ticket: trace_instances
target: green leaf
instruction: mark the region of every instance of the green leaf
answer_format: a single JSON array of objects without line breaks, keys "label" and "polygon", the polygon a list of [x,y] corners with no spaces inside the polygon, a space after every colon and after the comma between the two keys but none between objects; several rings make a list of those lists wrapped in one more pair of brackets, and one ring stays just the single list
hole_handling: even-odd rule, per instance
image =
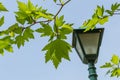
[{"label": "green leaf", "polygon": [[41,17],[45,18],[49,20],[53,20],[51,13],[50,15],[39,11],[40,12],[36,12],[36,13],[38,16],[36,17]]},{"label": "green leaf", "polygon": [[23,2],[17,1],[19,10],[25,12],[27,9],[28,11],[27,5]]},{"label": "green leaf", "polygon": [[106,63],[99,68],[111,68],[113,65],[110,63]]},{"label": "green leaf", "polygon": [[28,5],[27,5],[29,10],[31,10],[29,11],[33,10],[31,11],[36,10],[36,8],[30,0],[28,0]]},{"label": "green leaf", "polygon": [[4,55],[4,50],[2,49],[0,49],[0,54],[3,55]]},{"label": "green leaf", "polygon": [[52,29],[50,25],[48,24],[40,23],[42,27],[43,28],[39,28],[35,31],[41,33],[42,38],[44,36],[50,36],[52,33]]},{"label": "green leaf", "polygon": [[17,24],[19,23],[16,23],[12,25],[7,29],[9,30],[7,30],[9,34],[13,35],[14,33],[19,34],[23,33],[22,32],[22,29],[24,29]]},{"label": "green leaf", "polygon": [[117,10],[120,6],[120,4],[116,3],[114,4],[112,4],[111,9],[113,11]]},{"label": "green leaf", "polygon": [[113,77],[117,75],[117,68],[116,68],[112,70],[111,73],[111,77]]},{"label": "green leaf", "polygon": [[118,65],[119,63],[119,57],[117,55],[113,55],[111,61],[112,63]]},{"label": "green leaf", "polygon": [[56,17],[56,26],[59,27],[61,26],[66,22],[62,19],[64,19],[64,15],[60,17],[61,18]]},{"label": "green leaf", "polygon": [[4,16],[0,18],[0,25],[1,27],[4,23]]},{"label": "green leaf", "polygon": [[18,24],[16,23],[12,25],[8,28],[8,32],[12,32],[13,30],[13,32],[18,28]]},{"label": "green leaf", "polygon": [[3,5],[0,1],[0,11],[8,11]]},{"label": "green leaf", "polygon": [[65,34],[70,34],[73,30],[73,28],[71,26],[74,24],[64,24],[61,29],[61,32]]},{"label": "green leaf", "polygon": [[9,52],[13,52],[13,47],[9,45],[4,49],[7,50]]},{"label": "green leaf", "polygon": [[33,31],[34,33],[34,31],[28,27],[29,28],[26,28],[23,34],[23,38],[27,41],[29,41],[29,39],[34,39]]},{"label": "green leaf", "polygon": [[57,0],[54,0],[55,4]]},{"label": "green leaf", "polygon": [[0,49],[2,49],[9,45],[9,41],[6,40],[6,41],[0,39]]},{"label": "green leaf", "polygon": [[16,16],[16,21],[23,25],[25,23],[26,19],[22,17],[18,16],[20,17]]},{"label": "green leaf", "polygon": [[104,18],[99,19],[99,23],[102,25],[106,23],[107,22],[108,22],[109,17],[107,16],[102,17]]},{"label": "green leaf", "polygon": [[104,11],[106,12],[111,16],[113,16],[114,12],[113,12],[109,10]]},{"label": "green leaf", "polygon": [[95,11],[97,11],[97,15],[100,17],[102,17],[104,12],[104,7],[102,5],[102,9],[100,6],[97,6],[97,10]]},{"label": "green leaf", "polygon": [[70,50],[71,52],[71,46],[66,42],[63,40],[57,39],[53,41],[52,41],[45,46],[42,50],[43,51],[47,51],[46,54],[45,58],[47,63],[50,59],[51,60],[56,68],[57,68],[59,63],[60,63],[62,58],[69,60],[70,60],[69,55]]},{"label": "green leaf", "polygon": [[22,46],[24,46],[25,41],[23,36],[20,35],[15,38],[16,40],[17,47],[20,48]]},{"label": "green leaf", "polygon": [[100,18],[94,17],[93,18],[88,20],[88,21],[83,24],[83,25],[86,29],[85,28],[85,32],[91,30],[89,29],[94,29],[96,24],[98,23],[99,19]]}]

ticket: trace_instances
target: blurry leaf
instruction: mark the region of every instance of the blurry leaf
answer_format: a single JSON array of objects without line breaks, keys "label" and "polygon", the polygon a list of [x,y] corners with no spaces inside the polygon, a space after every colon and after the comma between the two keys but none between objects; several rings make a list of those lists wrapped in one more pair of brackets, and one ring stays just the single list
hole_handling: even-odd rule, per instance
[{"label": "blurry leaf", "polygon": [[55,4],[57,0],[54,0]]},{"label": "blurry leaf", "polygon": [[4,54],[4,50],[2,49],[0,49],[0,53],[3,57]]},{"label": "blurry leaf", "polygon": [[0,1],[0,11],[8,11],[2,4]]},{"label": "blurry leaf", "polygon": [[20,17],[16,16],[16,21],[23,25],[24,24],[26,19],[19,16]]},{"label": "blurry leaf", "polygon": [[9,34],[12,38],[13,37],[15,36],[14,32],[10,32]]},{"label": "blurry leaf", "polygon": [[116,3],[114,4],[112,4],[111,9],[113,11],[117,10],[120,6],[120,4]]},{"label": "blurry leaf", "polygon": [[106,63],[99,68],[111,68],[113,65],[110,63]]},{"label": "blurry leaf", "polygon": [[35,31],[43,34],[41,34],[42,38],[44,36],[50,36],[52,33],[52,29],[50,25],[48,24],[40,23],[42,27],[43,28],[39,28]]},{"label": "blurry leaf", "polygon": [[104,7],[102,5],[102,9],[100,6],[97,6],[97,10],[95,11],[97,11],[97,15],[100,17],[102,17],[104,12]]},{"label": "blurry leaf", "polygon": [[106,73],[106,75],[110,74],[111,72],[111,70],[108,70]]},{"label": "blurry leaf", "polygon": [[59,17],[61,18],[56,17],[56,26],[59,27],[61,26],[66,22],[62,19],[64,19],[64,16]]},{"label": "blurry leaf", "polygon": [[106,16],[104,17],[103,18],[99,20],[99,23],[102,25],[107,22],[108,22],[108,18],[110,17]]},{"label": "blurry leaf", "polygon": [[4,23],[4,16],[0,18],[0,25],[1,27]]},{"label": "blurry leaf", "polygon": [[20,35],[15,38],[16,40],[17,47],[20,48],[22,46],[24,46],[25,41],[23,36]]},{"label": "blurry leaf", "polygon": [[113,16],[114,13],[112,11],[108,10],[105,11],[111,16]]},{"label": "blurry leaf", "polygon": [[9,41],[5,40],[7,41],[1,40],[0,41],[0,49],[2,49],[9,45]]},{"label": "blurry leaf", "polygon": [[112,70],[111,73],[111,77],[113,77],[117,75],[117,68],[116,68]]},{"label": "blurry leaf", "polygon": [[9,45],[4,49],[7,50],[9,52],[13,52],[13,47]]},{"label": "blurry leaf", "polygon": [[23,33],[22,32],[22,27],[19,27],[18,23],[16,23],[12,25],[8,28],[8,32],[10,35],[14,35],[14,33],[19,34]]},{"label": "blurry leaf", "polygon": [[24,12],[28,9],[26,4],[23,2],[17,1],[19,10]]},{"label": "blurry leaf", "polygon": [[117,71],[117,77],[119,77],[120,75],[120,68],[118,68]]},{"label": "blurry leaf", "polygon": [[47,61],[52,60],[53,64],[54,64],[55,68],[57,68],[59,63],[60,63],[62,58],[66,58],[64,59],[70,60],[69,55],[70,50],[71,52],[71,46],[66,42],[62,40],[58,39],[57,39],[53,41],[52,41],[45,46],[42,50],[44,51],[48,51],[46,53],[45,59],[46,57],[46,62],[49,62]]},{"label": "blurry leaf", "polygon": [[34,33],[34,31],[28,27],[29,28],[26,28],[23,34],[23,36],[24,40],[29,41],[29,39],[34,39],[33,31]]},{"label": "blurry leaf", "polygon": [[49,20],[53,20],[52,15],[51,15],[44,13],[43,13],[39,11],[40,12],[36,12],[36,15],[37,13],[38,17],[42,17],[48,19]]},{"label": "blurry leaf", "polygon": [[12,25],[8,28],[8,32],[12,32],[13,30],[13,32],[18,28],[18,24],[16,23]]},{"label": "blurry leaf", "polygon": [[113,55],[111,61],[112,63],[118,65],[119,63],[119,57],[117,55]]},{"label": "blurry leaf", "polygon": [[27,5],[29,10],[36,10],[36,8],[30,0],[28,0],[28,5]]},{"label": "blurry leaf", "polygon": [[61,29],[61,32],[65,34],[70,34],[73,30],[73,28],[71,26],[73,25],[69,24],[64,24]]}]

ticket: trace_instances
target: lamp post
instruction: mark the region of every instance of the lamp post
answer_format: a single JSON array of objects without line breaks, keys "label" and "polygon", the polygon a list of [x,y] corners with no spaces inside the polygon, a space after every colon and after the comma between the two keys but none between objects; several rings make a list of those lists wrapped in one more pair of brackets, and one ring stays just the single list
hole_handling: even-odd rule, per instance
[{"label": "lamp post", "polygon": [[99,29],[95,28],[97,29],[90,30],[86,32],[84,32],[84,29],[74,29],[73,32],[73,40],[72,44],[76,51],[78,55],[84,64],[88,64],[88,66],[89,76],[90,80],[97,80],[97,78],[96,69],[94,65],[97,61],[99,53],[99,49],[101,44],[103,34],[104,28],[97,28]]}]

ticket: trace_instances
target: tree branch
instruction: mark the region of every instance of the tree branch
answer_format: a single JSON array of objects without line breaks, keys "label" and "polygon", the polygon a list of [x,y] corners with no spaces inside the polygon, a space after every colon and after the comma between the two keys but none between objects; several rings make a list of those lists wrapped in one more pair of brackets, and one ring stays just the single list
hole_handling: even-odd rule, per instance
[{"label": "tree branch", "polygon": [[[66,1],[63,5],[62,3],[56,5],[60,5],[61,7],[60,8],[57,12],[53,17],[54,22],[56,18],[61,11],[65,5],[71,1],[72,0],[70,0]],[[40,21],[36,21],[32,18],[33,19],[33,23],[28,26],[29,27],[30,27],[41,22],[45,22],[49,23],[53,20],[48,20]],[[23,27],[24,29],[28,27]]]}]

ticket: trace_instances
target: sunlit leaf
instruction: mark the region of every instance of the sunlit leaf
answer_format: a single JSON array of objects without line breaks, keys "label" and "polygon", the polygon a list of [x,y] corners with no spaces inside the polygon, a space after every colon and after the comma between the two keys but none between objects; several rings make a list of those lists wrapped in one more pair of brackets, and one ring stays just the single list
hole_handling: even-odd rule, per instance
[{"label": "sunlit leaf", "polygon": [[101,19],[99,19],[99,23],[102,25],[107,22],[108,22],[109,17],[107,16],[106,16]]},{"label": "sunlit leaf", "polygon": [[113,65],[110,63],[106,63],[99,68],[111,68]]},{"label": "sunlit leaf", "polygon": [[112,63],[117,65],[118,63],[119,65],[119,57],[117,55],[113,55],[111,61]]},{"label": "sunlit leaf", "polygon": [[1,27],[4,23],[4,16],[0,18],[0,25]]},{"label": "sunlit leaf", "polygon": [[48,44],[41,50],[46,51],[47,51],[46,54],[45,59],[46,57],[46,61],[47,63],[50,59],[51,60],[56,68],[57,68],[59,63],[60,63],[62,58],[64,58],[68,60],[70,60],[69,55],[70,50],[71,52],[71,46],[66,42],[62,40],[58,39],[57,39],[53,41],[52,41]]},{"label": "sunlit leaf", "polygon": [[23,36],[20,35],[15,38],[16,40],[17,47],[20,48],[22,46],[24,46],[25,41]]},{"label": "sunlit leaf", "polygon": [[17,0],[19,10],[24,12],[28,9],[26,4],[24,2],[18,1]]},{"label": "sunlit leaf", "polygon": [[29,41],[29,39],[34,39],[33,31],[34,33],[34,31],[28,27],[29,28],[26,28],[23,34],[23,39],[27,41]]},{"label": "sunlit leaf", "polygon": [[13,52],[13,47],[9,45],[4,49],[7,50],[9,52]]},{"label": "sunlit leaf", "polygon": [[3,55],[4,55],[4,50],[2,49],[0,49],[0,54]]},{"label": "sunlit leaf", "polygon": [[70,34],[73,30],[72,25],[70,24],[64,24],[61,29],[61,32],[65,34]]},{"label": "sunlit leaf", "polygon": [[0,11],[8,11],[1,2],[0,3]]},{"label": "sunlit leaf", "polygon": [[63,20],[64,18],[64,16],[59,17],[61,18],[56,17],[56,26],[59,27],[63,25],[65,21]]},{"label": "sunlit leaf", "polygon": [[99,17],[103,16],[104,11],[104,7],[97,6],[97,11],[96,9],[97,13],[97,14]]},{"label": "sunlit leaf", "polygon": [[42,27],[43,28],[39,28],[35,31],[41,33],[42,38],[44,36],[50,36],[52,33],[52,29],[50,25],[48,24],[40,23]]}]

